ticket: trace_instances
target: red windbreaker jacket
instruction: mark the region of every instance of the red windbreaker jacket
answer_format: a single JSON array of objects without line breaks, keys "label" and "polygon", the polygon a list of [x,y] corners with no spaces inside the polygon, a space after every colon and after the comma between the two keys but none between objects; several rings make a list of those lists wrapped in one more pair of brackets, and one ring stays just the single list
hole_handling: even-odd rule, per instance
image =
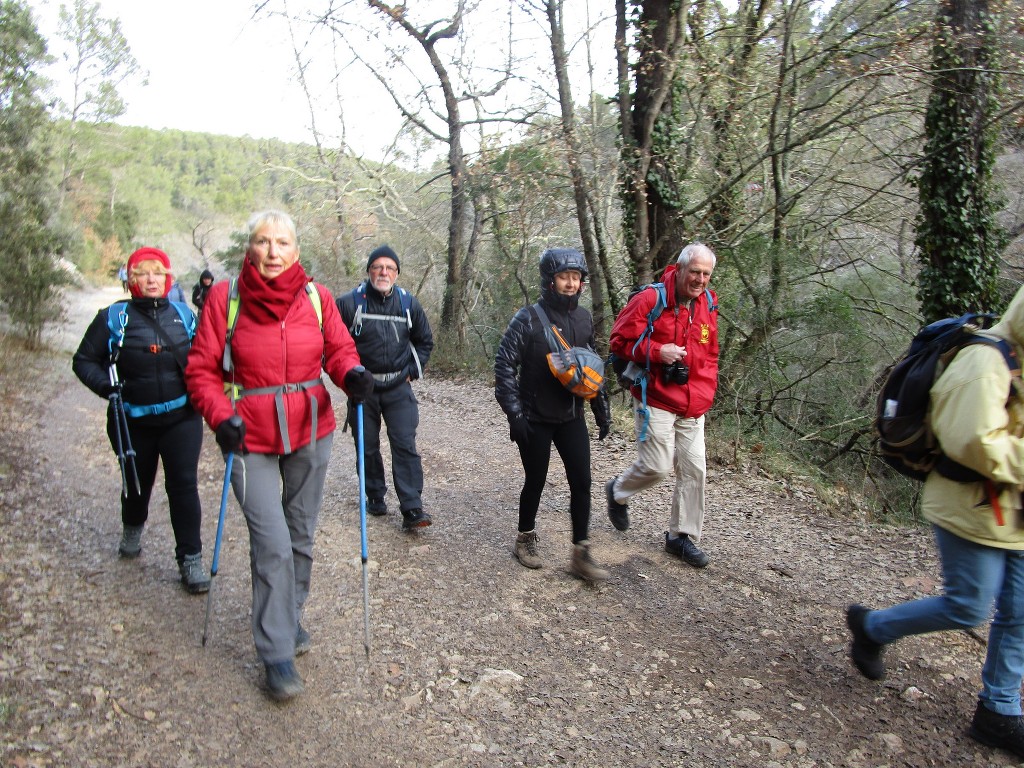
[{"label": "red windbreaker jacket", "polygon": [[[322,333],[313,304],[304,290],[299,293],[281,323],[257,323],[241,303],[231,346],[235,383],[246,389],[271,388],[315,380],[324,369],[335,384],[342,388],[345,374],[360,362],[354,342],[343,323],[334,300],[325,286],[314,284],[321,297],[323,324]],[[223,385],[232,378],[222,370],[227,318],[228,281],[222,281],[211,288],[204,305],[200,324],[188,360],[186,380],[192,403],[212,429],[236,412]],[[336,422],[328,391],[322,383],[305,389],[283,392],[281,397],[291,452],[311,442],[312,402],[316,398],[318,439],[335,431]],[[251,452],[283,455],[285,451],[274,393],[247,395],[236,402],[237,411],[246,425],[245,446]]]},{"label": "red windbreaker jacket", "polygon": [[[665,286],[667,306],[655,322],[652,335],[634,350],[634,345],[647,328],[647,318],[658,298],[654,289],[643,290],[632,298],[616,319],[610,336],[610,349],[618,356],[635,362],[643,368],[650,350],[651,370],[647,390],[647,401],[649,405],[689,418],[701,417],[711,408],[717,387],[719,347],[717,323],[717,314],[710,311],[705,292],[696,299],[692,313],[684,306],[677,306],[675,292],[677,266],[672,264],[664,272],[663,281]],[[660,348],[669,342],[685,347],[687,351],[685,362],[690,368],[688,384],[663,383]],[[641,394],[639,385],[630,390],[638,400]],[[716,304],[718,297],[712,292]]]}]

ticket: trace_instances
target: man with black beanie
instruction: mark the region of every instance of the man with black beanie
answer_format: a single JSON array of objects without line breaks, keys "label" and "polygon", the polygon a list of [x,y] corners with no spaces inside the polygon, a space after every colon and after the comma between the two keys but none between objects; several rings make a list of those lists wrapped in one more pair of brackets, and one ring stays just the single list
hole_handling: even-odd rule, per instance
[{"label": "man with black beanie", "polygon": [[372,373],[375,382],[373,394],[363,400],[365,475],[368,513],[379,516],[387,515],[385,470],[380,448],[381,422],[385,423],[391,450],[393,482],[403,517],[403,529],[409,531],[432,525],[431,517],[422,507],[423,471],[415,440],[419,420],[417,402],[410,382],[422,376],[434,344],[428,320],[418,300],[396,284],[401,270],[399,256],[385,243],[370,252],[366,267],[368,278],[352,291],[336,298],[339,310],[355,341],[361,362]]}]

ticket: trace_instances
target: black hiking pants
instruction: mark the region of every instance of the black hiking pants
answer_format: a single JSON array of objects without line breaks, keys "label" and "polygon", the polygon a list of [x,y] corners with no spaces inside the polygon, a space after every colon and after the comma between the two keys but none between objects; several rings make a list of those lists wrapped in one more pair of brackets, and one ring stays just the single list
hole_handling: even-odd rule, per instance
[{"label": "black hiking pants", "polygon": [[[136,492],[130,468],[126,467],[128,482],[128,495],[121,498],[122,524],[128,526],[139,526],[145,524],[148,518],[149,504],[156,477],[158,463],[162,463],[171,524],[176,543],[175,554],[179,563],[186,556],[200,553],[202,549],[201,534],[201,506],[197,484],[197,469],[202,443],[203,423],[199,413],[193,413],[170,425],[141,426],[132,419],[128,419],[129,431],[142,495]],[[107,431],[112,445],[117,451],[117,437],[113,430],[116,426],[108,411]]]},{"label": "black hiking pants", "polygon": [[530,440],[526,447],[518,445],[525,476],[520,496],[518,531],[523,532],[534,530],[537,513],[548,473],[552,443],[556,448],[565,468],[570,494],[569,509],[572,527],[572,540],[574,544],[587,539],[588,535],[591,507],[591,459],[589,435],[584,417],[558,424],[530,421]]},{"label": "black hiking pants", "polygon": [[[374,393],[365,399],[363,409],[366,493],[368,499],[384,499],[387,489],[385,470],[381,449],[381,423],[386,427],[391,456],[392,476],[401,511],[405,512],[422,508],[423,475],[421,458],[416,447],[416,433],[419,422],[418,404],[411,384],[406,381],[391,389]],[[358,447],[358,436],[355,429],[355,415],[353,406],[350,415],[355,443]]]}]

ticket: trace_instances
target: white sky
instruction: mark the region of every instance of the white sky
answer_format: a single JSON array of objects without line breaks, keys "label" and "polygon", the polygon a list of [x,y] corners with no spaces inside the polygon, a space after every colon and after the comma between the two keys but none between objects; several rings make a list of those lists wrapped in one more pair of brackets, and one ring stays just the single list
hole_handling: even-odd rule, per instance
[{"label": "white sky", "polygon": [[[120,92],[129,109],[119,120],[121,124],[260,138],[275,138],[295,142],[310,142],[308,106],[294,79],[294,61],[287,32],[280,23],[265,19],[251,20],[252,0],[176,0],[172,3],[149,0],[99,0],[101,18],[119,18],[123,33],[140,67],[148,72],[148,86],[124,84]],[[41,33],[50,41],[51,52],[56,53],[55,35],[60,0],[30,0]]]},{"label": "white sky", "polygon": [[[119,90],[129,109],[118,121],[123,124],[300,142],[311,142],[309,109],[295,77],[295,62],[288,30],[281,19],[251,19],[253,0],[177,0],[171,3],[148,0],[99,0],[101,18],[119,18],[123,32],[140,67],[148,72],[149,85],[125,84]],[[352,148],[371,157],[381,156],[401,124],[393,103],[369,74],[353,65],[338,82],[343,92],[345,139]],[[50,42],[51,53],[59,53],[55,29],[61,0],[28,0],[41,32]],[[526,28],[531,39],[518,40],[513,48],[521,55],[539,45],[530,61],[539,73],[550,69],[550,55],[542,30]],[[340,125],[333,86],[323,79],[318,100],[326,112],[318,118],[322,132],[337,133]],[[595,50],[607,83],[613,62],[609,24],[608,32]],[[566,24],[584,24],[586,0],[567,1]],[[319,7],[328,5],[327,0],[276,0],[275,5]],[[499,22],[508,4],[503,0],[488,0],[498,12],[490,14],[491,20]],[[585,100],[589,89],[584,76],[575,84],[578,99]],[[419,0],[409,6],[420,11],[430,7],[431,0]],[[362,43],[379,53],[383,48],[370,37]],[[605,0],[591,1],[591,6],[608,14]],[[56,67],[47,73],[56,80],[67,76]],[[317,51],[316,61],[330,58],[326,47]],[[451,2],[439,3],[447,9]]]}]

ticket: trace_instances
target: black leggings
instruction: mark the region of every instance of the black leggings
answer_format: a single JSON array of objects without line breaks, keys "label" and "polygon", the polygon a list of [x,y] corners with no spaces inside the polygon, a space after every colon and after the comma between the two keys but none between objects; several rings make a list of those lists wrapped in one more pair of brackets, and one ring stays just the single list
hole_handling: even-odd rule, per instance
[{"label": "black leggings", "polygon": [[572,526],[572,540],[574,544],[587,539],[588,535],[591,503],[590,439],[583,417],[567,422],[555,424],[530,421],[531,434],[529,443],[525,450],[520,445],[520,454],[525,476],[520,498],[518,531],[525,532],[533,530],[548,471],[552,444],[556,448],[565,468],[570,491],[570,514]]},{"label": "black leggings", "polygon": [[[121,497],[122,523],[128,526],[141,526],[147,521],[149,504],[159,461],[163,464],[165,489],[167,493],[170,519],[176,543],[175,554],[179,562],[187,555],[201,553],[201,506],[197,484],[197,468],[202,444],[203,422],[198,414],[192,414],[176,423],[152,427],[140,426],[132,419],[128,419],[129,429],[141,491],[141,496],[136,490],[130,468],[126,468],[129,495]],[[116,436],[112,431],[114,422],[108,418],[107,430],[112,446],[117,449]]]}]

